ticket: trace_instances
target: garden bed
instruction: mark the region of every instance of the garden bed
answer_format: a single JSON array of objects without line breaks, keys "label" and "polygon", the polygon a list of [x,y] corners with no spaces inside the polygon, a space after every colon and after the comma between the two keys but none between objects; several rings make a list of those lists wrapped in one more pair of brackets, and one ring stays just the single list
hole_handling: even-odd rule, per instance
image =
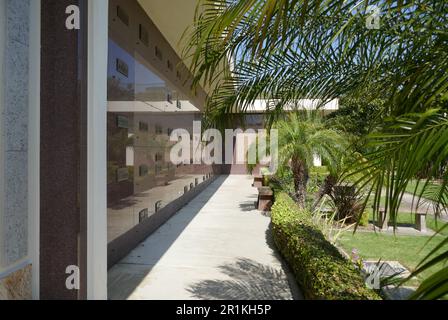
[{"label": "garden bed", "polygon": [[333,300],[376,300],[381,298],[377,293],[367,288],[359,270],[350,262],[342,256],[336,247],[326,240],[322,232],[311,223],[311,214],[305,210],[300,210],[288,195],[281,193],[276,196],[276,200],[272,209],[273,238],[278,248],[292,269],[306,299]]}]

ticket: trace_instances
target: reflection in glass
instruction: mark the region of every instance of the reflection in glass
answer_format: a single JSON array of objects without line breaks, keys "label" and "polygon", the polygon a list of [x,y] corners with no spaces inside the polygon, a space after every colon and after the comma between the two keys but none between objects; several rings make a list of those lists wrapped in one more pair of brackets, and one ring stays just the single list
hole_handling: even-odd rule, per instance
[{"label": "reflection in glass", "polygon": [[173,86],[159,76],[145,59],[136,52],[130,54],[111,39],[109,44],[108,79],[108,139],[107,143],[108,149],[107,177],[108,189],[108,238],[109,242],[124,234],[135,226],[145,221],[168,204],[198,185],[212,171],[211,167],[203,165],[173,165],[170,160],[170,151],[175,142],[169,142],[172,131],[179,128],[186,129],[192,134],[193,122],[201,119],[201,114],[197,108]]}]

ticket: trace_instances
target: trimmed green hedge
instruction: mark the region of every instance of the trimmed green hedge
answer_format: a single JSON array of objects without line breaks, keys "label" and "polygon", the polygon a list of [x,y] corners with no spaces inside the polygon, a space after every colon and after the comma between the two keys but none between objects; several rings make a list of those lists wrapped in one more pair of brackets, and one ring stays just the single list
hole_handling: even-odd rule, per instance
[{"label": "trimmed green hedge", "polygon": [[311,214],[306,210],[300,210],[292,199],[284,193],[276,194],[276,200],[272,210],[272,220],[274,241],[292,269],[306,299],[321,300],[374,300],[382,298],[375,292],[367,288],[359,271],[347,260],[338,251],[311,222]]}]

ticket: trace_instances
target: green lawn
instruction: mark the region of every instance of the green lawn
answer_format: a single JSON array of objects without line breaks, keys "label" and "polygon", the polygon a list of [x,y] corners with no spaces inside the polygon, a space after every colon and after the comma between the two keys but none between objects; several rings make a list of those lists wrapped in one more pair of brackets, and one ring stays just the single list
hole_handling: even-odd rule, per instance
[{"label": "green lawn", "polygon": [[416,195],[420,195],[424,185],[425,185],[425,181],[419,181],[421,182],[417,185],[418,180],[410,180],[406,188],[406,192],[413,194],[414,194],[414,191],[416,191]]},{"label": "green lawn", "polygon": [[[406,188],[406,192],[413,194],[416,190],[416,196],[420,196],[421,193],[426,182],[425,180],[421,180],[419,184],[417,180],[411,180],[408,184]],[[422,198],[425,198],[434,201],[438,202],[438,199],[425,192],[424,194],[423,192]],[[436,182],[431,182],[427,185],[430,186],[436,186],[441,185]],[[446,197],[445,200],[447,200]]]},{"label": "green lawn", "polygon": [[[371,260],[387,260],[398,261],[412,272],[418,264],[441,240],[443,236],[438,236],[429,242],[430,236],[401,236],[387,235],[375,233],[359,232],[354,234],[347,232],[338,239],[338,245],[342,247],[349,255],[354,248],[357,249],[361,258]],[[407,285],[417,286],[425,278],[447,265],[441,263],[431,269],[427,270],[418,276],[418,278],[410,281]]]}]

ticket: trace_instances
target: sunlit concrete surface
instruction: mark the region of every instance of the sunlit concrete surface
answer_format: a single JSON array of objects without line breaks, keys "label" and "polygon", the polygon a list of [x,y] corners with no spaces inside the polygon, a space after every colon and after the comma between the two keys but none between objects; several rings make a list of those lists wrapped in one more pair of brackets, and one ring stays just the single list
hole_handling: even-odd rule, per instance
[{"label": "sunlit concrete surface", "polygon": [[173,217],[155,233],[149,237],[120,262],[109,271],[109,299],[146,299],[150,300],[169,299],[300,299],[301,295],[292,277],[274,249],[269,231],[270,219],[256,210],[254,205],[257,195],[257,190],[251,186],[252,178],[248,176],[220,176],[209,187]]}]

